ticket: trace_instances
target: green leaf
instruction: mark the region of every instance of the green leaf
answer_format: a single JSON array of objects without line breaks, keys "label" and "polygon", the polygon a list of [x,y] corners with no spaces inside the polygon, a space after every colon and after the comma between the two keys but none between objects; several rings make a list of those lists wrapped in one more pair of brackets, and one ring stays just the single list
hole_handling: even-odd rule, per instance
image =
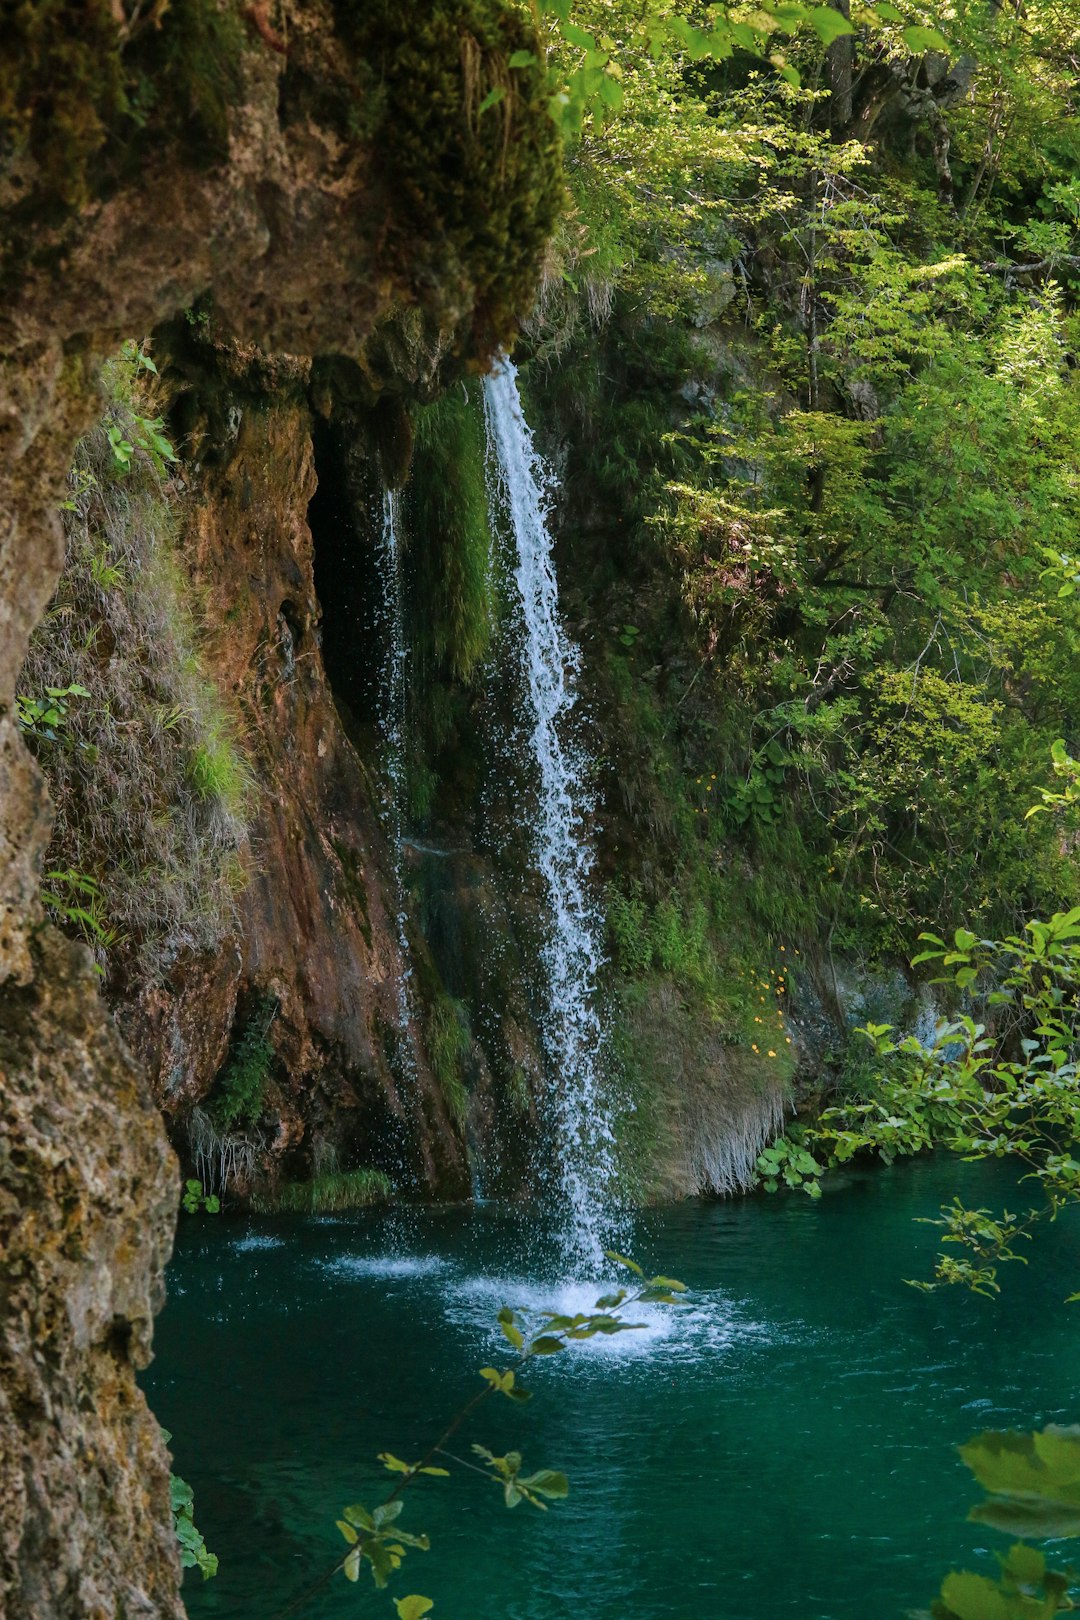
[{"label": "green leaf", "polygon": [[355,1545],[359,1539],[357,1531],[349,1524],[343,1520],[336,1520],[336,1525],[346,1541],[351,1545]]},{"label": "green leaf", "polygon": [[[1052,1426],[1038,1436],[1012,1431],[986,1431],[959,1448],[961,1456],[985,1490],[994,1494],[1034,1499],[1045,1498],[1066,1502],[1080,1509],[1080,1472],[1076,1469],[1080,1454],[1080,1426]],[[1038,1448],[1037,1441],[1044,1442],[1045,1456]],[[1056,1445],[1051,1442],[1055,1438],[1062,1443]]]},{"label": "green leaf", "polygon": [[1015,1543],[1002,1561],[1005,1570],[1022,1585],[1035,1586],[1042,1582],[1046,1572],[1046,1558],[1039,1550],[1026,1546],[1022,1543]]},{"label": "green leaf", "polygon": [[498,1313],[497,1320],[504,1335],[514,1348],[521,1349],[524,1344],[524,1338],[515,1321],[515,1313],[508,1307],[503,1307]]},{"label": "green leaf", "polygon": [[477,115],[481,116],[488,110],[502,101],[506,95],[506,87],[502,85],[495,85],[481,101],[477,110]]},{"label": "green leaf", "polygon": [[927,51],[948,51],[947,42],[937,30],[921,26],[910,26],[902,30],[902,36],[909,50],[915,55]]},{"label": "green leaf", "polygon": [[342,1511],[344,1519],[351,1524],[365,1530],[374,1531],[376,1527],[373,1517],[363,1505],[358,1503],[345,1507]]},{"label": "green leaf", "polygon": [[[386,1546],[377,1540],[368,1543],[365,1550],[370,1561],[375,1585],[380,1589],[384,1588],[395,1567],[395,1559]],[[400,1557],[396,1562],[400,1565]]]},{"label": "green leaf", "polygon": [[399,1620],[419,1620],[433,1608],[433,1601],[426,1597],[415,1594],[411,1594],[406,1597],[394,1600]]},{"label": "green leaf", "polygon": [[529,1350],[531,1355],[549,1355],[562,1351],[565,1347],[565,1340],[549,1335],[542,1335],[530,1343]]},{"label": "green leaf", "polygon": [[1080,1507],[1047,1500],[1030,1501],[1000,1497],[996,1497],[973,1507],[968,1516],[971,1521],[986,1524],[1008,1535],[1040,1539],[1080,1537]]},{"label": "green leaf", "polygon": [[533,65],[537,60],[535,53],[520,48],[512,53],[508,62],[508,67],[513,70],[522,69]]},{"label": "green leaf", "polygon": [[958,1620],[1011,1620],[1010,1606],[997,1585],[986,1577],[968,1572],[955,1572],[947,1576],[942,1586],[942,1599]]},{"label": "green leaf", "polygon": [[354,1549],[347,1556],[344,1562],[343,1569],[345,1575],[348,1580],[355,1583],[358,1579],[361,1565],[361,1555],[358,1549]]},{"label": "green leaf", "polygon": [[829,7],[817,7],[810,14],[809,21],[825,45],[829,45],[836,39],[845,35],[854,34],[855,30],[852,24],[840,12]]},{"label": "green leaf", "polygon": [[593,50],[597,47],[594,36],[571,22],[565,21],[562,28],[562,33],[567,42],[585,50]]},{"label": "green leaf", "polygon": [[604,1252],[606,1258],[628,1269],[638,1276],[644,1277],[643,1269],[637,1263],[613,1250],[608,1250]]},{"label": "green leaf", "polygon": [[554,1499],[567,1497],[569,1493],[569,1484],[565,1474],[551,1469],[542,1469],[527,1477],[519,1477],[518,1483],[524,1488]]}]

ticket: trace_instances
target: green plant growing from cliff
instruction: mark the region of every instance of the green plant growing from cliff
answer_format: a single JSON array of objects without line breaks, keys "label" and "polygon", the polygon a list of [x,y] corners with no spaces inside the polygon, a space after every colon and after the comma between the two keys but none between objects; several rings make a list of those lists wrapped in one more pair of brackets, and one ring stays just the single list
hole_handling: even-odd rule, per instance
[{"label": "green plant growing from cliff", "polygon": [[221,1203],[217,1195],[205,1191],[202,1180],[190,1178],[185,1181],[181,1198],[181,1208],[188,1214],[206,1213],[211,1215],[220,1213]]},{"label": "green plant growing from cliff", "polygon": [[414,742],[409,767],[409,786],[414,814],[421,823],[431,812],[439,765],[457,771],[472,742],[475,720],[472,710],[479,678],[489,653],[500,610],[492,575],[493,543],[489,520],[484,437],[478,390],[457,390],[418,413],[410,478],[404,493],[406,524],[413,541],[409,549],[410,732]]},{"label": "green plant growing from cliff", "polygon": [[124,942],[120,930],[110,921],[107,901],[99,883],[89,874],[70,868],[48,870],[44,875],[45,885],[41,891],[41,900],[58,922],[71,926],[84,941],[95,949],[105,952]]},{"label": "green plant growing from cliff", "polygon": [[255,1005],[220,1074],[210,1111],[214,1124],[223,1131],[230,1131],[239,1126],[255,1124],[263,1112],[266,1088],[276,1055],[268,1033],[279,1008],[276,997],[264,996]]},{"label": "green plant growing from cliff", "polygon": [[[598,1298],[594,1311],[570,1315],[547,1311],[526,1313],[506,1306],[498,1312],[498,1327],[514,1354],[509,1366],[479,1368],[482,1385],[441,1430],[417,1462],[410,1463],[387,1451],[379,1454],[380,1463],[397,1481],[374,1508],[358,1502],[345,1507],[336,1525],[349,1549],[334,1568],[275,1615],[274,1620],[284,1620],[302,1610],[339,1573],[356,1584],[366,1567],[377,1589],[384,1589],[412,1550],[427,1551],[431,1545],[426,1535],[403,1531],[399,1523],[403,1510],[402,1494],[422,1477],[451,1478],[452,1470],[443,1463],[479,1472],[496,1487],[509,1510],[525,1502],[540,1511],[569,1494],[569,1481],[561,1471],[543,1468],[526,1473],[521,1453],[513,1450],[499,1456],[477,1442],[471,1445],[471,1460],[448,1450],[450,1443],[482,1407],[498,1394],[518,1405],[529,1401],[532,1393],[520,1383],[520,1375],[540,1359],[566,1351],[572,1343],[633,1331],[643,1325],[626,1319],[637,1304],[680,1305],[687,1290],[683,1283],[660,1275],[647,1279],[638,1263],[609,1250],[606,1257],[638,1280],[630,1287],[617,1287]],[[433,1606],[429,1598],[412,1594],[394,1601],[400,1620],[417,1620]]]},{"label": "green plant growing from cliff", "polygon": [[471,1041],[467,1024],[467,1011],[463,1004],[439,992],[428,1013],[426,1024],[426,1042],[433,1069],[451,1117],[459,1129],[463,1127],[467,1118],[469,1098],[463,1071],[470,1049]]},{"label": "green plant growing from cliff", "polygon": [[[142,345],[129,344],[106,366],[104,422],[77,445],[64,517],[68,557],[54,598],[33,638],[19,684],[28,737],[46,775],[56,816],[48,860],[57,871],[77,871],[108,895],[109,943],[100,933],[90,940],[102,969],[133,968],[148,985],[160,981],[181,948],[214,951],[234,922],[237,885],[242,884],[250,798],[250,775],[231,714],[210,675],[196,594],[177,557],[174,491],[158,454],[141,446],[137,420],[157,420],[160,389],[154,364]],[[116,464],[110,427],[133,449],[125,471]]]},{"label": "green plant growing from cliff", "polygon": [[[190,1485],[180,1477],[170,1472],[169,1481],[171,1510],[174,1530],[180,1549],[180,1560],[182,1569],[199,1568],[204,1581],[216,1575],[218,1571],[218,1557],[207,1549],[204,1538],[194,1522],[194,1493]],[[162,1428],[162,1439],[166,1445],[170,1444],[173,1435]]]},{"label": "green plant growing from cliff", "polygon": [[22,734],[36,739],[55,742],[65,740],[68,736],[71,699],[91,698],[91,693],[77,682],[63,687],[51,686],[46,688],[43,696],[24,693],[16,695],[17,720]]}]

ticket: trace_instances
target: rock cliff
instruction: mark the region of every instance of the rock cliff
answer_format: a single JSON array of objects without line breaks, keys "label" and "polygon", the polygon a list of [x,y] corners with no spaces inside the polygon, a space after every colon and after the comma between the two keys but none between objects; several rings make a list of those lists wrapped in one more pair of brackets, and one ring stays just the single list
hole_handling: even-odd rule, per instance
[{"label": "rock cliff", "polygon": [[[0,72],[0,235],[5,243],[0,341],[0,928],[0,1232],[6,1268],[0,1296],[0,1600],[11,1620],[51,1616],[180,1615],[177,1557],[170,1533],[165,1452],[133,1379],[146,1355],[176,1208],[175,1169],[147,1087],[112,1029],[82,950],[44,927],[36,891],[51,821],[46,792],[17,730],[13,690],[31,632],[54,590],[64,558],[59,509],[75,440],[96,418],[98,365],[127,336],[148,331],[208,291],[230,331],[271,353],[346,355],[377,377],[381,329],[406,312],[426,330],[429,351],[458,366],[489,353],[524,298],[559,200],[558,162],[538,74],[526,73],[496,119],[479,126],[475,101],[505,74],[509,52],[526,41],[516,16],[478,0],[441,3],[423,29],[404,34],[396,6],[371,6],[358,30],[352,7],[284,2],[274,13],[186,0],[167,9],[50,4],[17,11]],[[297,804],[269,807],[267,836],[286,846],[305,822]],[[304,727],[323,725],[300,691],[283,699]]]}]

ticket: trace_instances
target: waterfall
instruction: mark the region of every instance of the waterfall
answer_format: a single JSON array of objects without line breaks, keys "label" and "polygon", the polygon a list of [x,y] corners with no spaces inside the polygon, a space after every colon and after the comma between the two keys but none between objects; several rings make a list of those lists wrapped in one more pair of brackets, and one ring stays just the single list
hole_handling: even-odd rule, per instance
[{"label": "waterfall", "polygon": [[383,491],[382,524],[378,554],[382,587],[381,619],[385,648],[379,683],[380,728],[385,746],[388,790],[384,802],[384,820],[392,851],[396,932],[401,955],[402,971],[396,982],[397,1017],[400,1040],[400,1059],[406,1079],[415,1079],[410,958],[404,878],[404,808],[407,783],[406,737],[406,673],[407,651],[405,637],[399,503],[397,492]]},{"label": "waterfall", "polygon": [[585,822],[593,807],[587,781],[590,759],[569,725],[580,661],[579,649],[569,640],[560,621],[549,524],[552,478],[537,453],[521,407],[515,367],[503,356],[485,382],[485,415],[498,497],[508,516],[516,546],[515,582],[521,617],[521,665],[529,712],[530,751],[540,794],[533,852],[547,892],[549,916],[543,950],[547,1005],[542,1027],[549,1066],[550,1108],[562,1197],[566,1259],[580,1269],[599,1270],[605,1244],[615,1240],[615,1147],[610,1100],[605,1085],[606,1033],[599,1010],[597,982],[602,963],[602,920],[592,890],[593,855]]}]

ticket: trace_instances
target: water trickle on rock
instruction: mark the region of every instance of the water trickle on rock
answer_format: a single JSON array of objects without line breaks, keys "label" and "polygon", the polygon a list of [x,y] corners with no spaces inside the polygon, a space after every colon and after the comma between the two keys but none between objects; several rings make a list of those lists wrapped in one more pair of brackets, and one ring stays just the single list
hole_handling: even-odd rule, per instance
[{"label": "water trickle on rock", "polygon": [[615,1187],[615,1143],[607,1068],[607,1034],[599,1006],[598,979],[603,964],[602,919],[592,887],[593,853],[586,824],[594,806],[588,783],[591,760],[570,722],[581,655],[561,625],[549,523],[552,477],[535,449],[521,404],[515,367],[503,356],[484,383],[485,415],[494,474],[493,505],[507,516],[517,550],[513,576],[521,619],[520,662],[528,706],[529,750],[538,787],[538,814],[533,836],[535,859],[545,885],[549,912],[542,955],[547,1003],[542,1030],[549,1067],[549,1119],[555,1144],[564,1260],[578,1274],[602,1270],[604,1248],[617,1242],[622,1219]]},{"label": "water trickle on rock", "polygon": [[410,947],[408,942],[404,876],[406,767],[406,651],[399,501],[397,493],[385,489],[382,504],[382,524],[378,551],[382,596],[380,616],[385,648],[379,682],[379,726],[385,746],[387,790],[384,802],[384,823],[391,843],[396,932],[403,967],[396,986],[400,1062],[406,1079],[415,1079]]}]

